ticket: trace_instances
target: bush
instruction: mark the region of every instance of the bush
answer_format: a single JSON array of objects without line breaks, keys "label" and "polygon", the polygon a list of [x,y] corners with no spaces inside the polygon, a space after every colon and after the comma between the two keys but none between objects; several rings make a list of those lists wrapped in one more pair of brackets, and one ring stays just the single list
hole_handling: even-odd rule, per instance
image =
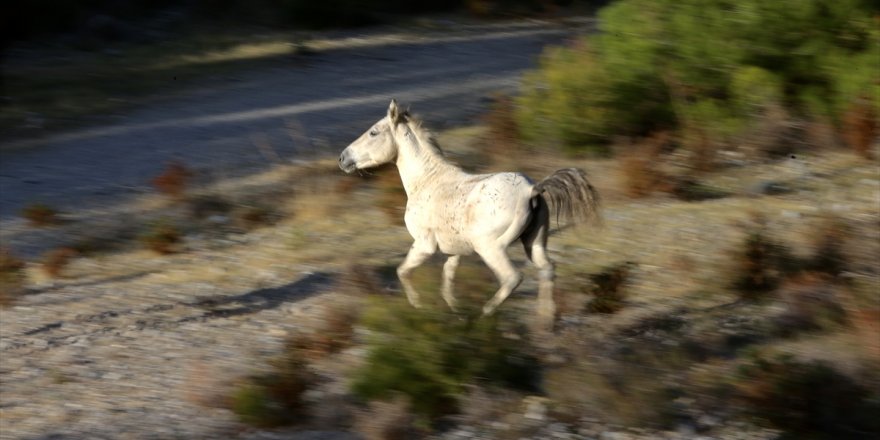
[{"label": "bush", "polygon": [[819,225],[815,229],[813,233],[814,247],[814,253],[807,263],[807,268],[812,271],[820,273],[824,273],[833,276],[838,276],[846,270],[849,264],[848,259],[844,251],[844,245],[848,235],[847,225],[841,219],[833,217],[827,217],[822,219]]},{"label": "bush", "polygon": [[377,176],[375,180],[379,193],[378,206],[386,215],[391,224],[399,226],[405,226],[404,218],[407,201],[407,196],[399,175],[397,168],[393,166],[386,166],[375,170],[374,172]]},{"label": "bush", "polygon": [[670,190],[670,178],[660,168],[661,154],[669,142],[669,135],[666,131],[651,136],[639,144],[631,146],[621,159],[620,163],[625,194],[635,198],[647,196],[656,191]]},{"label": "bush", "polygon": [[451,312],[428,309],[413,309],[402,301],[397,301],[390,308],[388,299],[383,299],[381,306],[370,307],[363,322],[374,334],[369,342],[366,364],[357,372],[352,385],[353,392],[362,398],[385,400],[399,394],[407,397],[414,413],[430,420],[457,410],[459,397],[469,382],[482,381],[522,389],[535,389],[538,381],[538,366],[535,358],[525,353],[527,347],[522,339],[515,340],[504,336],[497,316],[474,319]]},{"label": "bush", "polygon": [[823,363],[798,361],[790,357],[780,356],[772,359],[757,357],[741,367],[737,388],[739,397],[748,412],[793,435],[792,438],[873,438],[880,433],[880,420],[876,416],[880,411],[880,396]]},{"label": "bush", "polygon": [[762,226],[757,226],[748,231],[741,250],[737,251],[733,259],[735,274],[733,285],[734,289],[745,299],[757,299],[777,288],[786,274],[794,271],[797,263],[787,247],[770,237],[766,229]]},{"label": "bush", "polygon": [[287,340],[286,347],[287,351],[300,353],[300,357],[310,359],[317,359],[337,352],[351,345],[354,334],[354,324],[357,319],[357,312],[353,306],[335,306],[325,311],[320,328],[307,334],[298,334]]},{"label": "bush", "polygon": [[140,240],[145,247],[159,254],[165,255],[177,252],[182,241],[182,236],[179,230],[173,224],[168,221],[158,221],[152,225],[140,236]]},{"label": "bush", "polygon": [[878,123],[878,117],[880,113],[877,108],[871,106],[870,100],[866,97],[861,97],[850,104],[843,118],[843,138],[852,150],[856,153],[868,159],[874,158],[871,149],[880,132],[880,123]]},{"label": "bush", "polygon": [[684,177],[676,180],[671,190],[672,195],[680,200],[692,202],[711,200],[727,197],[729,193],[716,187],[702,183],[692,178]]},{"label": "bush", "polygon": [[297,377],[286,377],[274,375],[269,375],[252,378],[236,390],[232,397],[232,409],[244,423],[260,427],[274,427],[292,424],[298,420],[302,410],[301,396],[305,389],[305,384]]},{"label": "bush", "polygon": [[538,70],[526,76],[516,117],[526,136],[536,140],[550,138],[575,150],[592,149],[612,142],[616,136],[642,136],[664,128],[677,132],[681,144],[696,151],[696,156],[711,156],[718,147],[735,145],[738,134],[779,106],[796,118],[832,122],[839,127],[844,113],[857,102],[863,102],[876,115],[880,106],[880,84],[875,77],[880,67],[880,28],[876,27],[874,6],[870,0],[823,1],[819,0],[745,1],[707,0],[618,0],[600,12],[601,35],[586,37],[570,47],[547,49]]},{"label": "bush", "polygon": [[306,362],[297,347],[287,343],[282,354],[271,362],[272,370],[268,373],[251,377],[242,383],[231,396],[231,406],[242,422],[259,427],[272,427],[288,425],[302,420],[307,414],[303,396],[314,380],[308,370]]},{"label": "bush", "polygon": [[624,307],[624,288],[630,277],[631,271],[635,267],[635,263],[629,262],[624,262],[608,267],[601,272],[590,276],[592,283],[589,292],[595,297],[586,304],[586,311],[593,313],[598,313],[609,314],[617,312]]},{"label": "bush", "polygon": [[69,264],[72,258],[76,256],[78,253],[75,249],[68,247],[63,247],[52,250],[45,255],[43,262],[43,269],[46,274],[53,278],[57,278],[62,276],[64,270]]},{"label": "bush", "polygon": [[542,55],[539,69],[525,76],[523,93],[517,100],[516,118],[522,133],[527,139],[543,144],[550,142],[560,143],[572,150],[586,150],[601,154],[609,152],[604,145],[616,133],[624,133],[631,131],[622,125],[626,116],[620,107],[613,102],[614,96],[609,93],[592,93],[604,89],[604,85],[610,82],[610,76],[593,48],[584,42],[571,48],[551,48]]},{"label": "bush", "polygon": [[808,331],[838,328],[847,321],[847,313],[842,304],[843,289],[835,284],[826,276],[808,273],[794,278],[786,283],[780,290],[779,295],[785,307],[784,312],[776,319],[777,333],[784,336],[792,336],[801,331]]},{"label": "bush", "polygon": [[518,159],[522,154],[524,148],[521,144],[519,130],[514,117],[515,108],[513,99],[506,95],[500,94],[495,97],[490,109],[483,117],[483,121],[487,127],[486,136],[481,140],[483,152],[487,155],[489,160],[498,165],[512,165],[509,161]]},{"label": "bush", "polygon": [[25,266],[24,262],[13,255],[8,249],[0,247],[0,306],[8,306],[15,302],[15,300],[25,292],[24,284],[26,277],[24,272]]},{"label": "bush", "polygon": [[160,192],[171,197],[179,199],[183,196],[189,185],[191,179],[194,175],[194,172],[180,162],[173,161],[168,163],[163,172],[152,180],[153,186]]},{"label": "bush", "polygon": [[40,203],[34,203],[26,206],[21,213],[22,217],[28,220],[29,224],[36,227],[42,227],[54,225],[59,222],[58,215],[58,211],[47,205]]}]

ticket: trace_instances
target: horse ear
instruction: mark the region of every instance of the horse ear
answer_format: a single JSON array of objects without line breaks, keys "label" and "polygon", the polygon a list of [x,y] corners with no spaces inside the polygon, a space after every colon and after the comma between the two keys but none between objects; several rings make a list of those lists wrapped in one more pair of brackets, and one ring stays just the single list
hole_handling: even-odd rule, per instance
[{"label": "horse ear", "polygon": [[388,116],[390,120],[393,124],[397,124],[399,121],[401,116],[396,100],[392,99],[389,106],[388,112]]}]

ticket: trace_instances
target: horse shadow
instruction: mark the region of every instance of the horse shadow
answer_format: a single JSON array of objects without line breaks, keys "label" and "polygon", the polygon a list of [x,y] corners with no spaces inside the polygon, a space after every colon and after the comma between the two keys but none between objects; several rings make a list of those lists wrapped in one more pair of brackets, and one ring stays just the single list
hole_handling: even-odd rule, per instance
[{"label": "horse shadow", "polygon": [[294,282],[283,286],[260,289],[236,295],[227,296],[219,295],[202,297],[186,305],[207,310],[201,317],[208,318],[219,318],[246,315],[277,308],[286,303],[297,302],[312,297],[324,292],[335,283],[335,275],[328,272],[313,272]]}]

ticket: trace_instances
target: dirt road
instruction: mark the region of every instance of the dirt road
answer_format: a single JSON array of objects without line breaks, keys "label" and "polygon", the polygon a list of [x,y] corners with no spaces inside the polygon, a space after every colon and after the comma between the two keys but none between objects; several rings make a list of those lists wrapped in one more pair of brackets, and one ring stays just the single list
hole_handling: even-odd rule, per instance
[{"label": "dirt road", "polygon": [[0,220],[10,220],[25,204],[41,202],[66,211],[105,205],[151,189],[148,182],[173,158],[203,171],[225,175],[240,175],[265,169],[274,153],[286,160],[333,154],[382,116],[390,97],[409,105],[435,128],[469,122],[485,109],[493,92],[513,90],[523,70],[534,66],[544,45],[558,42],[585,25],[586,21],[575,27],[539,22],[464,27],[443,31],[438,30],[396,38],[377,33],[348,38],[336,48],[301,57],[261,70],[207,79],[204,86],[117,117],[115,123],[34,139],[0,142]]}]

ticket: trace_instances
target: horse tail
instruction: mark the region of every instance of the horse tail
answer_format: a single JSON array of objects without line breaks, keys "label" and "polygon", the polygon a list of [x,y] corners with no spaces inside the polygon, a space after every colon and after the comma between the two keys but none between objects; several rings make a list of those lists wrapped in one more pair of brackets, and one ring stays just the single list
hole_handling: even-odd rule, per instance
[{"label": "horse tail", "polygon": [[556,215],[558,225],[560,219],[567,225],[587,222],[595,224],[601,224],[600,203],[599,194],[588,180],[586,174],[583,170],[575,168],[568,168],[558,170],[535,185],[532,191],[532,197],[542,196]]}]

